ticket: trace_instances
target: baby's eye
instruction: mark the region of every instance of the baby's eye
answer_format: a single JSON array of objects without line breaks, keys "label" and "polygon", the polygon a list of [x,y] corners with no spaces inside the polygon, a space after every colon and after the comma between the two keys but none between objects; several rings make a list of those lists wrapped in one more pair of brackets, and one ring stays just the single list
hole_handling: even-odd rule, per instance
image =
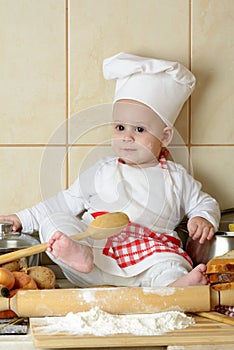
[{"label": "baby's eye", "polygon": [[145,131],[146,130],[142,127],[136,127],[136,131],[139,133],[141,133]]},{"label": "baby's eye", "polygon": [[115,129],[119,131],[123,131],[125,129],[123,125],[119,124],[118,123],[115,127]]}]

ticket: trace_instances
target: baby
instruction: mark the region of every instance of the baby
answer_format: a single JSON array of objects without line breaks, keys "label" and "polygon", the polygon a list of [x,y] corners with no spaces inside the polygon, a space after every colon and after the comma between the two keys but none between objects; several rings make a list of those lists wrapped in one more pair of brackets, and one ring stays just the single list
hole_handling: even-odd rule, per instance
[{"label": "baby", "polygon": [[[27,230],[40,228],[41,241],[48,241],[48,254],[62,269],[69,280],[79,286],[108,284],[120,286],[181,286],[204,285],[208,284],[205,264],[200,264],[193,269],[191,259],[182,248],[182,244],[175,229],[185,215],[187,215],[189,236],[203,243],[207,240],[211,240],[218,226],[220,217],[219,207],[215,199],[201,191],[201,185],[189,175],[181,165],[171,161],[167,161],[165,152],[173,137],[173,125],[183,105],[194,89],[195,79],[191,72],[179,63],[147,58],[121,53],[103,61],[104,78],[117,80],[113,109],[113,123],[112,146],[116,156],[102,159],[82,174],[69,189],[33,207],[12,215],[0,218],[13,221],[13,229],[18,231],[22,226]],[[74,241],[68,236],[73,233],[52,219],[52,213],[58,211],[74,217],[85,209],[85,213],[82,217],[82,222],[75,223],[76,231],[84,230],[83,223],[87,224],[101,212],[123,211],[130,217],[130,224],[117,235],[106,240],[96,241],[90,239],[83,241]]]}]

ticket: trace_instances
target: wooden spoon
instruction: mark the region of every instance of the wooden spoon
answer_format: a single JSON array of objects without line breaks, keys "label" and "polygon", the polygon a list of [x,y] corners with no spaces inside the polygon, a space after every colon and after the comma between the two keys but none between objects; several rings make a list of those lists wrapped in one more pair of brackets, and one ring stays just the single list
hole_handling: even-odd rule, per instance
[{"label": "wooden spoon", "polygon": [[[96,240],[100,240],[105,239],[118,233],[129,223],[129,219],[127,215],[121,212],[113,212],[111,213],[107,213],[97,217],[91,223],[88,227],[86,231],[70,236],[76,240],[80,240],[87,237],[91,237]],[[7,254],[0,255],[0,265],[9,262],[25,257],[31,256],[32,255],[41,253],[46,251],[47,247],[47,243],[43,243],[41,244],[35,245],[27,248],[18,250]]]}]

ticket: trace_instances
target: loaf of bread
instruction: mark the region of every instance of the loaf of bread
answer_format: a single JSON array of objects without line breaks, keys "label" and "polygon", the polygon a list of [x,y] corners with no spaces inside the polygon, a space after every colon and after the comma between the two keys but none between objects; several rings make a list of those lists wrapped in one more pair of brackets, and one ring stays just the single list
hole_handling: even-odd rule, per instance
[{"label": "loaf of bread", "polygon": [[207,269],[206,273],[208,274],[215,273],[219,273],[234,272],[234,250],[232,250],[228,252],[221,256],[216,257],[210,260],[207,264]]},{"label": "loaf of bread", "polygon": [[218,256],[210,260],[207,264],[207,268],[206,272],[209,278],[210,285],[211,285],[213,289],[217,290],[217,291],[230,289],[234,289],[234,250],[231,250],[221,256]]},{"label": "loaf of bread", "polygon": [[214,273],[209,275],[209,279],[210,283],[221,283],[234,282],[234,273]]},{"label": "loaf of bread", "polygon": [[39,289],[51,289],[55,288],[55,285],[56,277],[54,273],[50,268],[43,266],[33,266],[27,269],[27,274],[34,279]]},{"label": "loaf of bread", "polygon": [[223,290],[234,289],[234,282],[230,282],[228,283],[219,283],[211,284],[211,286],[214,290],[219,291]]}]

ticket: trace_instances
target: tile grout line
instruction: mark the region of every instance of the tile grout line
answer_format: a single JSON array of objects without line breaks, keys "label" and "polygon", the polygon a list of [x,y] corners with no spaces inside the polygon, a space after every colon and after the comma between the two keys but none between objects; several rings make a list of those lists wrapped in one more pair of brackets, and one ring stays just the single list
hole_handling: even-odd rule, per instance
[{"label": "tile grout line", "polygon": [[[188,131],[188,158],[188,166],[189,174],[191,171],[191,165],[190,167],[191,161],[191,127],[192,121],[191,123],[192,116],[191,99],[191,95],[188,101],[188,127],[187,125]],[[192,63],[192,12],[192,0],[189,0],[189,33],[188,52],[188,62],[189,68],[191,71]]]},{"label": "tile grout line", "polygon": [[66,68],[65,66],[66,72],[66,123],[66,158],[65,163],[66,161],[65,172],[65,187],[68,188],[69,184],[69,151],[68,153],[69,147],[69,128],[70,106],[70,0],[66,0],[66,6],[65,25],[65,29],[66,33],[65,40],[66,51],[65,55],[66,63],[65,62]]},{"label": "tile grout line", "polygon": [[[98,143],[77,143],[77,144],[66,142],[68,143],[60,144],[53,144],[41,143],[35,144],[37,143],[29,144],[12,144],[0,144],[0,148],[12,147],[30,147],[34,148],[43,147],[69,147],[67,148],[74,146],[96,146],[100,144]],[[234,144],[214,143],[209,143],[205,144],[199,143],[195,144],[192,143],[188,144],[185,143],[186,146],[190,145],[190,147],[234,147]],[[184,144],[174,144],[170,146],[173,147],[184,147]],[[102,147],[106,147],[110,146],[110,144],[102,144]]]}]

